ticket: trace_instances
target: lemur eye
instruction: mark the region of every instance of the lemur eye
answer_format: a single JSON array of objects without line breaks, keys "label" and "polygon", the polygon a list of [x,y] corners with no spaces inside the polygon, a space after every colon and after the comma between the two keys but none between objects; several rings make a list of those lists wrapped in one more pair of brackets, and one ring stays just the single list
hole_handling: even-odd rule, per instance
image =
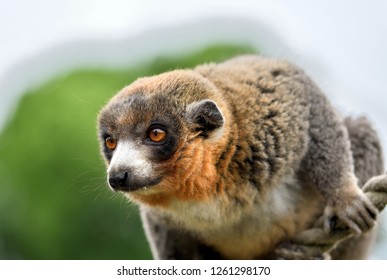
[{"label": "lemur eye", "polygon": [[110,136],[105,139],[105,143],[106,145],[109,150],[113,150],[115,149],[117,145],[117,141],[111,137]]},{"label": "lemur eye", "polygon": [[148,136],[149,140],[153,142],[158,143],[163,142],[161,141],[165,140],[167,134],[166,131],[163,130],[159,128],[156,128],[149,131]]}]

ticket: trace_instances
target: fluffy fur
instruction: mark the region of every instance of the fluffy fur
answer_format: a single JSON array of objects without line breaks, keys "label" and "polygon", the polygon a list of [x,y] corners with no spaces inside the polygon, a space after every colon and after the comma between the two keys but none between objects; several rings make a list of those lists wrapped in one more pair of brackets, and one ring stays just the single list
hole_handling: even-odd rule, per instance
[{"label": "fluffy fur", "polygon": [[[318,88],[303,71],[287,62],[254,56],[242,56],[217,64],[202,65],[192,70],[178,70],[151,77],[141,78],[119,92],[99,114],[99,131],[102,151],[108,167],[108,178],[121,178],[120,184],[111,185],[116,190],[122,191],[129,199],[140,205],[143,222],[155,258],[168,259],[206,259],[210,258],[245,259],[269,258],[273,250],[279,243],[290,239],[299,232],[312,226],[319,216],[325,215],[325,227],[328,231],[336,219],[340,219],[355,232],[360,234],[374,227],[377,212],[359,188],[357,174],[362,182],[382,172],[383,165],[377,135],[366,120],[343,120]],[[339,247],[332,255],[336,258],[364,258],[371,238],[360,236],[361,242],[352,239],[351,245],[356,247],[356,254],[348,255],[349,245]],[[168,136],[161,144],[149,141],[148,132],[155,127],[165,130]],[[106,149],[106,137],[113,137],[118,144],[115,150]]]}]

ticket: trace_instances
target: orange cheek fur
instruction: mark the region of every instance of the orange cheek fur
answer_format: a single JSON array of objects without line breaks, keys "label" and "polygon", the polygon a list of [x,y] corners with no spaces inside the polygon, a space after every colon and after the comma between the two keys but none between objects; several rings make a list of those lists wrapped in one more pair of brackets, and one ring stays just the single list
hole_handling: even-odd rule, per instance
[{"label": "orange cheek fur", "polygon": [[151,206],[168,207],[169,203],[172,199],[176,199],[186,201],[204,201],[209,199],[215,195],[219,195],[217,186],[223,186],[219,176],[216,170],[214,156],[216,148],[211,145],[206,145],[202,138],[198,137],[193,140],[172,159],[173,165],[163,180],[159,185],[152,187],[155,190],[145,190],[128,195],[134,200]]}]

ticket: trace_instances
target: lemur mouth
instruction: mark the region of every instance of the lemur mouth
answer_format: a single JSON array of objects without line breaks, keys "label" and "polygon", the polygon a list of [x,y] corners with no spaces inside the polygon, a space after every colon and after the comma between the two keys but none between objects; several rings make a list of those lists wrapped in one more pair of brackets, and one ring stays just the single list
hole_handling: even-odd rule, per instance
[{"label": "lemur mouth", "polygon": [[134,179],[129,177],[127,172],[124,173],[120,174],[117,176],[111,177],[113,176],[108,176],[108,183],[111,188],[113,191],[128,192],[133,192],[139,190],[146,190],[146,189],[154,186],[160,183],[163,177],[145,179],[147,178]]}]

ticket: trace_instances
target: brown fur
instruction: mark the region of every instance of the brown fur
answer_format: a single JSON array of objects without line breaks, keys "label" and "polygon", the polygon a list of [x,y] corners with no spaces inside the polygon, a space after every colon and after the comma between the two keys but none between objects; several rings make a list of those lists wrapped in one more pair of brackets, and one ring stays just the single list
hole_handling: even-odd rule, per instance
[{"label": "brown fur", "polygon": [[[336,216],[354,230],[366,230],[373,226],[373,208],[357,186],[348,133],[343,121],[314,83],[301,70],[286,62],[248,55],[221,63],[200,66],[192,70],[178,70],[151,77],[141,78],[118,93],[101,112],[99,118],[100,130],[115,137],[118,142],[129,146],[140,159],[136,168],[146,175],[130,173],[134,180],[161,178],[157,184],[130,191],[130,183],[125,195],[141,206],[144,225],[156,258],[237,258],[242,259],[267,258],[278,243],[291,239],[297,233],[311,226],[317,218],[325,212],[327,229],[332,217]],[[172,135],[177,139],[171,147],[167,159],[154,160],[155,147],[143,142],[143,132],[155,121],[168,123]],[[125,162],[109,168],[110,175],[130,169],[132,158]],[[182,239],[190,240],[192,253],[185,252]],[[108,155],[105,162],[110,166],[110,159]]]}]

